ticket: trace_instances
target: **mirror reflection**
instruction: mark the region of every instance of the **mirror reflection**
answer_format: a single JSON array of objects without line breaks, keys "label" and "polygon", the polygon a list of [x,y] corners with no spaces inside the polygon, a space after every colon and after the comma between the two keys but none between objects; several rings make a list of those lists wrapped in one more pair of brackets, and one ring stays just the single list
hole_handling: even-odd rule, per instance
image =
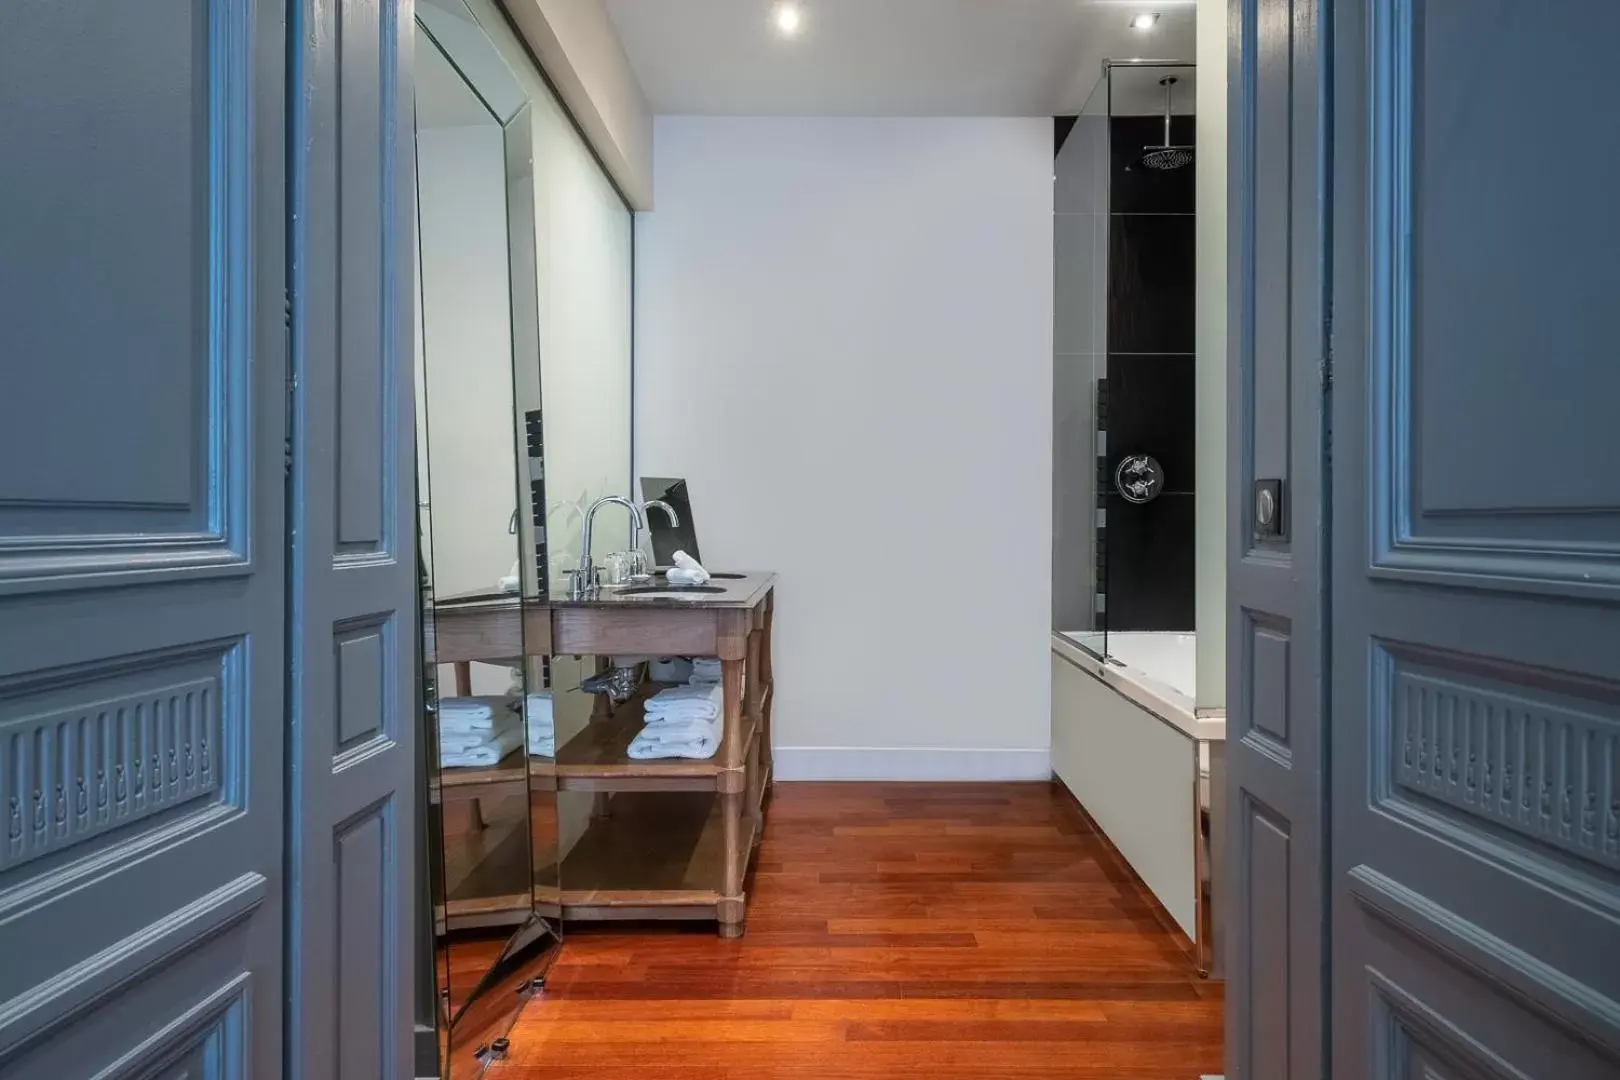
[{"label": "mirror reflection", "polygon": [[477,1076],[498,1053],[531,980],[542,974],[557,937],[550,910],[536,911],[536,894],[549,868],[555,897],[555,795],[547,767],[555,748],[544,638],[531,641],[524,600],[539,591],[535,488],[521,464],[532,448],[524,417],[539,410],[539,387],[530,142],[526,95],[474,17],[458,0],[435,0],[419,5],[416,29],[416,154],[418,230],[417,458],[424,608],[424,708],[429,756],[437,759],[429,783],[434,964],[438,985],[441,1076]]}]

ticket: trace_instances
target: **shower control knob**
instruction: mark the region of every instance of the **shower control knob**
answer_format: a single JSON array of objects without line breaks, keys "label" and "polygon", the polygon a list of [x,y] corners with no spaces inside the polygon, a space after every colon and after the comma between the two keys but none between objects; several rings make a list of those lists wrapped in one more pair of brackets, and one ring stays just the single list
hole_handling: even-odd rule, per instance
[{"label": "shower control knob", "polygon": [[1164,472],[1157,460],[1145,453],[1125,456],[1119,463],[1115,472],[1115,486],[1121,497],[1134,504],[1144,504],[1152,501],[1162,492],[1164,483]]}]

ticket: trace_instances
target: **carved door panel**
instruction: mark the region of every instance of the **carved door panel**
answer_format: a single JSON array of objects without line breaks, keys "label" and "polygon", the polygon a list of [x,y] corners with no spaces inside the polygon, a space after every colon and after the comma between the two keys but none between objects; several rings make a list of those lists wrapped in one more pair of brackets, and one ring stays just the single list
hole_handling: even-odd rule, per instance
[{"label": "carved door panel", "polygon": [[68,0],[9,0],[0,14],[0,188],[0,686],[0,1077],[279,1076],[281,1071],[285,540],[283,470],[284,384],[283,9],[277,0],[158,0],[137,4]]},{"label": "carved door panel", "polygon": [[1620,211],[1611,184],[1620,160],[1620,128],[1593,123],[1590,104],[1609,89],[1620,10],[1605,0],[1570,0],[1534,5],[1456,0],[1339,0],[1334,7],[1334,79],[1332,745],[1332,1056],[1335,1077],[1550,1078],[1584,1080],[1620,1075],[1620,469],[1619,378],[1611,315],[1620,288]]}]

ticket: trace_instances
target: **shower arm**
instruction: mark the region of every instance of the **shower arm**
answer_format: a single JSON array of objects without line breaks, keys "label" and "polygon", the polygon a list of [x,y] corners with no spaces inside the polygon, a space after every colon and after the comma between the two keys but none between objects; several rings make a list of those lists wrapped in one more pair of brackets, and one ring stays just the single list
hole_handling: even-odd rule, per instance
[{"label": "shower arm", "polygon": [[1173,75],[1162,81],[1165,89],[1165,111],[1163,145],[1167,147],[1172,146],[1171,129],[1172,107],[1172,91],[1175,79]]}]

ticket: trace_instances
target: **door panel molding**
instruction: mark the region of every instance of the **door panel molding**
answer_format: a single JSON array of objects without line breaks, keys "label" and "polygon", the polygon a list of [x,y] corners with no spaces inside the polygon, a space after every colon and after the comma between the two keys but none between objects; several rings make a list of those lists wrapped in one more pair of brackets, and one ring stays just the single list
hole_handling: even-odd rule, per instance
[{"label": "door panel molding", "polygon": [[1491,658],[1378,639],[1373,643],[1370,722],[1374,740],[1370,777],[1375,806],[1394,810],[1421,807],[1426,817],[1437,814],[1458,826],[1468,840],[1493,852],[1507,848],[1519,868],[1560,886],[1573,874],[1592,878],[1596,887],[1578,890],[1620,918],[1620,720],[1613,715],[1620,704],[1620,684]]},{"label": "door panel molding", "polygon": [[[1415,57],[1416,22],[1429,6],[1422,0],[1393,0],[1369,6],[1367,136],[1369,167],[1367,258],[1372,417],[1370,495],[1375,539],[1371,571],[1386,580],[1462,585],[1479,588],[1611,599],[1620,594],[1620,487],[1594,498],[1517,478],[1490,493],[1448,490],[1446,483],[1462,466],[1457,464],[1438,475],[1424,448],[1423,429],[1435,404],[1425,403],[1416,383],[1421,363],[1440,363],[1442,355],[1414,356],[1413,311],[1426,280],[1415,266],[1416,187],[1419,181],[1414,130],[1424,86]],[[1548,480],[1562,472],[1591,473],[1577,463],[1546,462]],[[1464,371],[1468,360],[1457,357],[1450,365]]]},{"label": "door panel molding", "polygon": [[1375,968],[1364,971],[1373,996],[1372,1067],[1369,1076],[1384,1080],[1532,1080]]},{"label": "door panel molding", "polygon": [[[100,660],[0,679],[0,856],[0,870],[13,878],[0,892],[0,913],[37,898],[42,884],[59,886],[64,878],[78,878],[81,861],[116,845],[129,855],[146,849],[152,833],[174,836],[175,815],[188,810],[185,832],[240,810],[247,778],[243,755],[248,710],[242,637]],[[44,859],[27,877],[16,876],[20,866]]]},{"label": "door panel molding", "polygon": [[1363,864],[1348,871],[1349,894],[1370,914],[1398,930],[1436,955],[1481,977],[1548,1022],[1585,1041],[1620,1064],[1620,1003],[1394,880]]},{"label": "door panel molding", "polygon": [[190,1008],[105,1070],[97,1073],[93,1080],[239,1080],[246,1080],[254,1074],[246,1055],[244,1033],[251,1006],[252,976],[244,972]]},{"label": "door panel molding", "polygon": [[125,986],[149,977],[157,969],[171,964],[243,921],[265,902],[269,882],[260,874],[248,873],[0,1004],[0,1068],[40,1039],[67,1024]]},{"label": "door panel molding", "polygon": [[[150,375],[174,384],[122,419],[127,423],[185,427],[184,432],[124,431],[137,442],[159,447],[145,469],[109,467],[117,446],[86,437],[50,470],[20,469],[0,481],[0,595],[105,586],[160,578],[166,585],[195,578],[250,573],[249,508],[252,502],[252,379],[249,367],[254,342],[255,226],[254,90],[252,5],[238,0],[200,0],[206,36],[204,63],[186,105],[201,108],[199,176],[203,219],[199,280],[175,283],[182,292],[190,285],[201,314],[197,356]],[[5,437],[0,451],[19,461],[40,447],[13,446]],[[116,418],[106,417],[101,430],[117,433]]]}]

